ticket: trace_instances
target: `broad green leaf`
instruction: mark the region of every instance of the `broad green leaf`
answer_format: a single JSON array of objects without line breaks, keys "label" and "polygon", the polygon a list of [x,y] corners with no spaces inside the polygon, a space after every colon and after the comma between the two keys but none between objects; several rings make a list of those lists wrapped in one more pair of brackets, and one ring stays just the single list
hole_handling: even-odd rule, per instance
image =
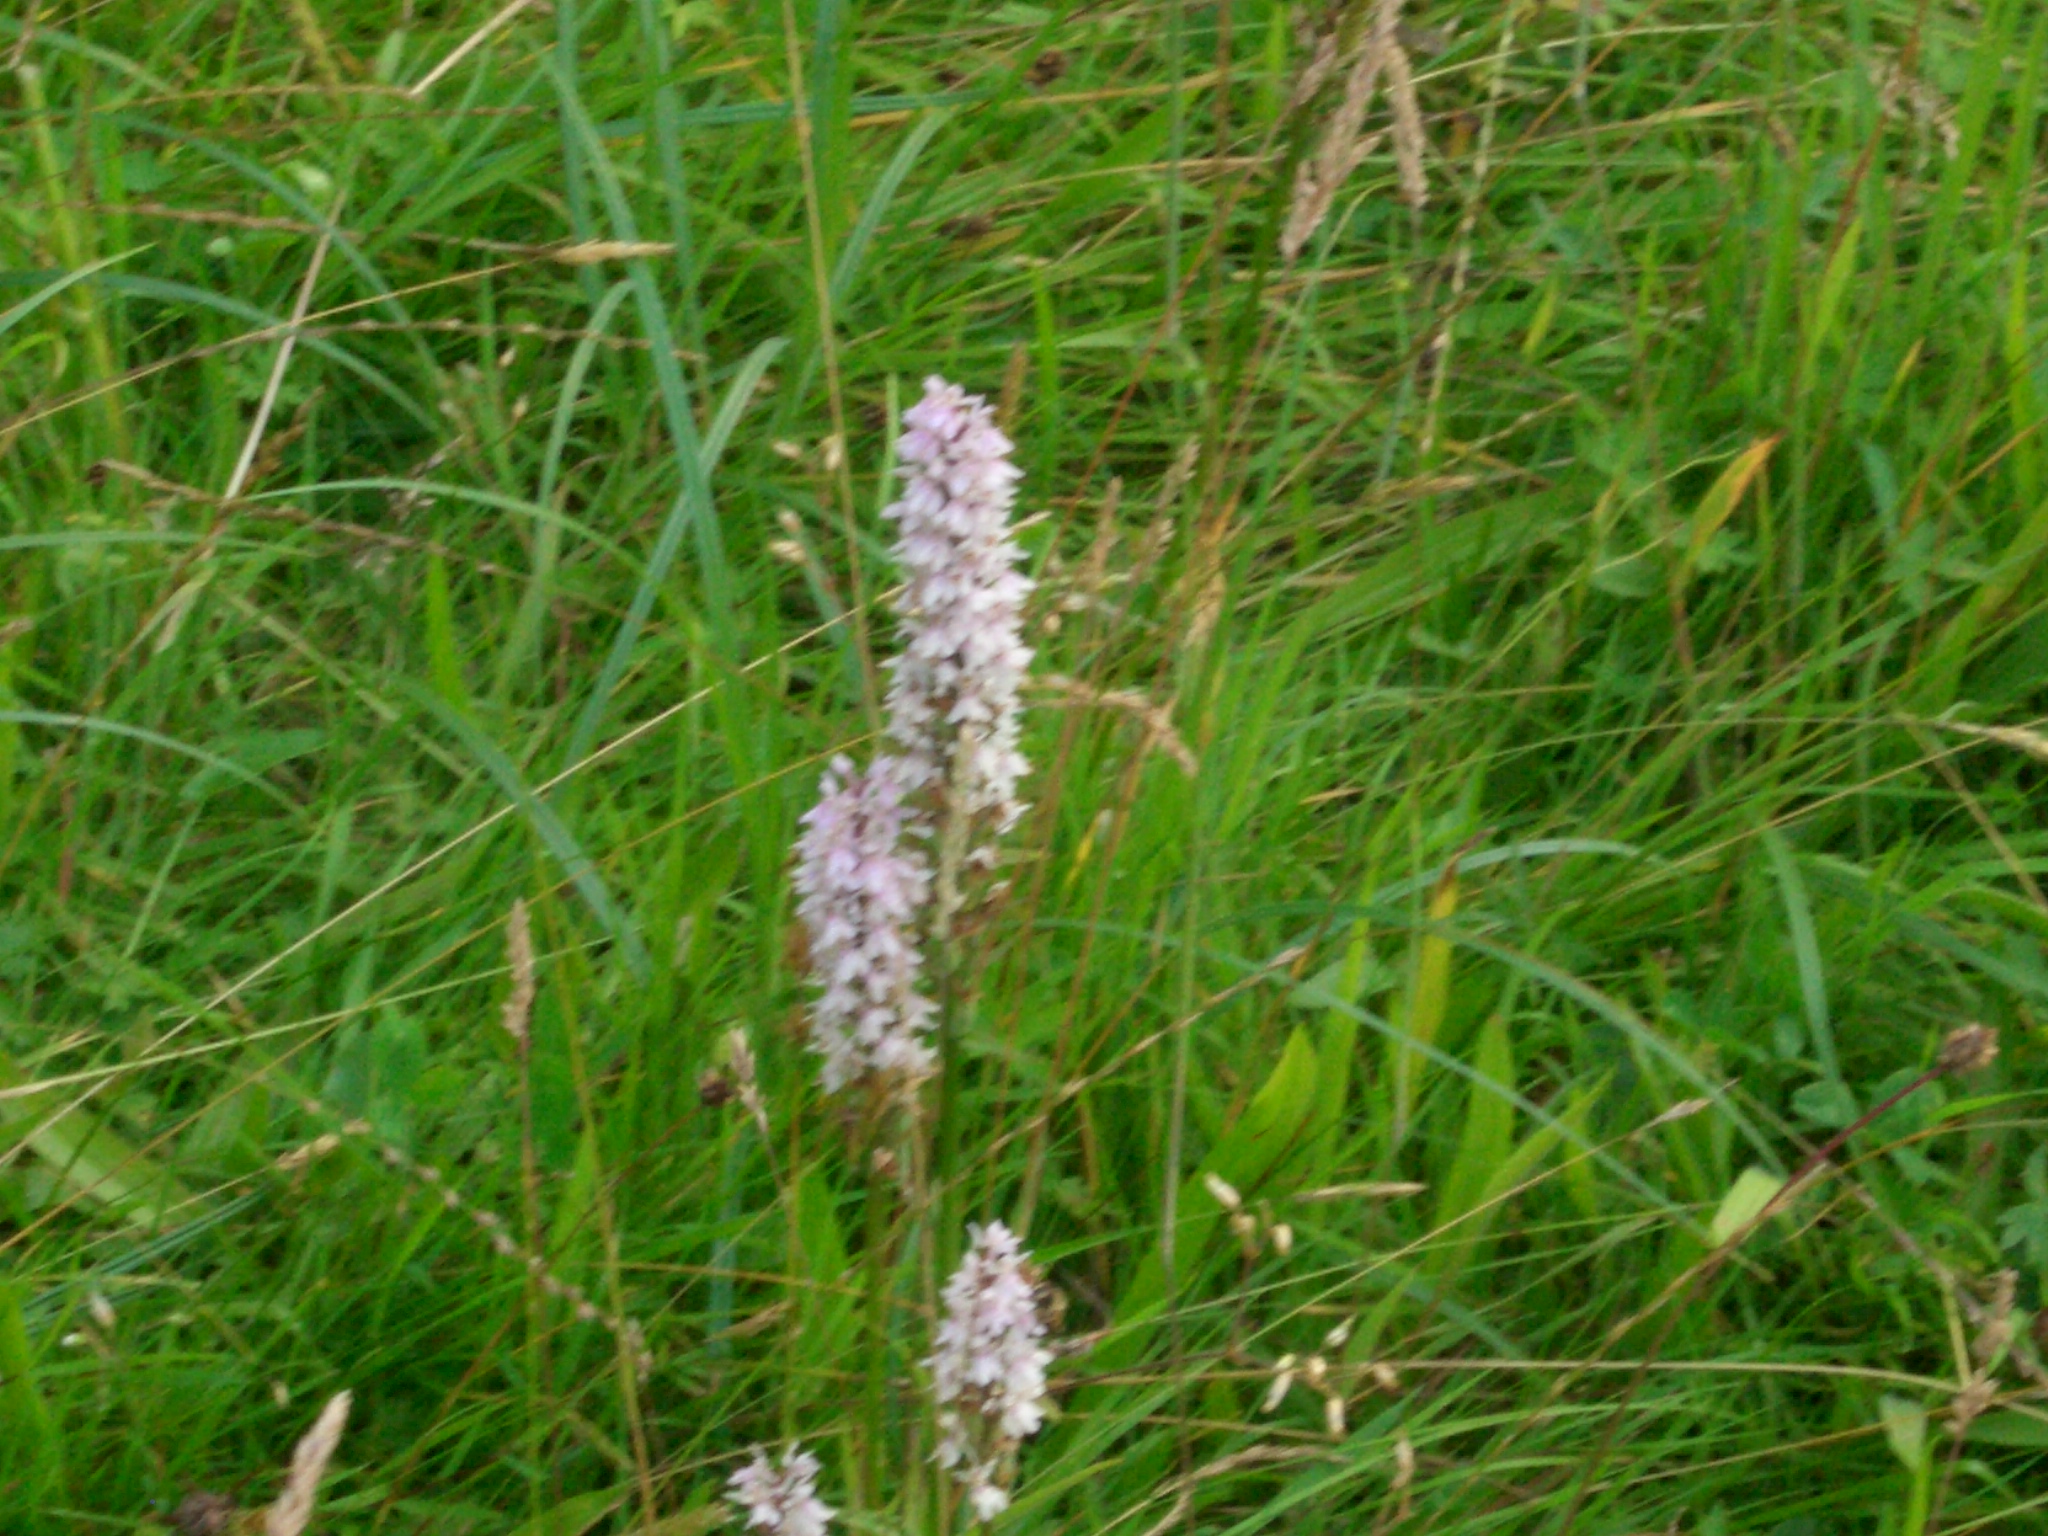
[{"label": "broad green leaf", "polygon": [[2040,1450],[2048,1449],[2048,1418],[2035,1416],[2039,1412],[2023,1412],[2013,1408],[1992,1412],[1977,1420],[1970,1428],[1971,1442],[2016,1448]]},{"label": "broad green leaf", "polygon": [[722,1503],[710,1503],[695,1509],[680,1512],[658,1519],[653,1525],[642,1528],[645,1536],[700,1536],[734,1521],[734,1512]]},{"label": "broad green leaf", "polygon": [[1829,259],[1806,323],[1800,376],[1803,382],[1811,382],[1822,349],[1837,331],[1841,301],[1855,272],[1864,222],[1860,214],[1852,219]]},{"label": "broad green leaf", "polygon": [[0,1053],[0,1126],[21,1137],[71,1194],[89,1205],[110,1209],[138,1228],[155,1229],[170,1209],[190,1198],[165,1171],[109,1128],[85,1105],[71,1102],[77,1089],[38,1089],[10,1058]]},{"label": "broad green leaf", "polygon": [[[1535,1179],[1538,1169],[1562,1144],[1584,1141],[1587,1116],[1607,1086],[1606,1076],[1589,1086],[1574,1091],[1562,1112],[1532,1130],[1523,1141],[1501,1157],[1451,1231],[1431,1245],[1425,1265],[1444,1284],[1475,1259],[1498,1222],[1513,1191]],[[1487,1093],[1507,1116],[1513,1113],[1504,1093],[1512,1091],[1512,1084],[1504,1084],[1502,1093]],[[1483,1090],[1474,1084],[1475,1097]]]},{"label": "broad green leaf", "polygon": [[[1392,1102],[1391,1143],[1397,1147],[1405,1138],[1425,1073],[1426,1057],[1406,1042],[1426,1048],[1434,1045],[1446,1015],[1449,999],[1452,944],[1434,927],[1419,938],[1410,989],[1392,1021],[1406,1039],[1389,1043],[1387,1070]],[[1459,875],[1455,863],[1448,867],[1429,897],[1427,915],[1432,924],[1447,923],[1456,913],[1459,900]]]},{"label": "broad green leaf", "polygon": [[26,1486],[39,1491],[48,1488],[58,1476],[62,1443],[55,1421],[36,1383],[36,1364],[29,1342],[20,1293],[15,1285],[0,1279],[0,1485]]},{"label": "broad green leaf", "polygon": [[1742,1172],[1723,1199],[1710,1226],[1710,1233],[1714,1246],[1724,1245],[1748,1229],[1784,1187],[1787,1180],[1781,1175],[1751,1165]]},{"label": "broad green leaf", "polygon": [[426,566],[424,588],[424,613],[425,639],[431,677],[437,693],[450,708],[465,712],[470,709],[470,699],[455,638],[452,602],[444,557],[437,552],[429,554]]},{"label": "broad green leaf", "polygon": [[1777,433],[1750,444],[1727,465],[1702,497],[1694,510],[1687,547],[1672,577],[1674,590],[1682,589],[1712,538],[1727,522],[1749,487],[1761,472],[1779,439]]},{"label": "broad green leaf", "polygon": [[1888,1444],[1903,1465],[1917,1475],[1925,1468],[1928,1456],[1928,1413],[1922,1404],[1899,1395],[1887,1393],[1881,1396],[1879,1405],[1880,1417]]},{"label": "broad green leaf", "polygon": [[[1318,1058],[1304,1030],[1292,1031],[1281,1059],[1236,1124],[1225,1133],[1197,1171],[1183,1182],[1179,1191],[1176,1252],[1179,1287],[1187,1289],[1225,1214],[1203,1177],[1213,1173],[1249,1199],[1291,1151],[1301,1144],[1317,1105]],[[1168,1300],[1164,1256],[1156,1246],[1143,1262],[1118,1302],[1109,1335],[1089,1357],[1097,1372],[1116,1370],[1140,1358],[1153,1332],[1149,1326]]]},{"label": "broad green leaf", "polygon": [[1821,1079],[1803,1085],[1793,1093],[1791,1100],[1794,1111],[1809,1122],[1838,1131],[1854,1122],[1860,1112],[1853,1094],[1840,1080]]},{"label": "broad green leaf", "polygon": [[[1325,1020],[1317,1048],[1319,1068],[1318,1100],[1311,1134],[1314,1142],[1314,1165],[1307,1175],[1317,1183],[1326,1179],[1338,1154],[1338,1132],[1348,1099],[1352,1062],[1356,1050],[1360,1004],[1373,962],[1370,922],[1363,914],[1352,922],[1342,957],[1320,981],[1348,1006],[1325,1009]],[[1368,891],[1373,875],[1369,871],[1365,881]]]},{"label": "broad green leaf", "polygon": [[1511,1039],[1506,1021],[1497,1016],[1488,1019],[1479,1036],[1473,1060],[1476,1076],[1469,1084],[1463,1129],[1452,1161],[1440,1184],[1434,1223],[1439,1228],[1468,1213],[1479,1203],[1495,1172],[1504,1164],[1512,1147],[1514,1108],[1508,1096],[1515,1084]]}]

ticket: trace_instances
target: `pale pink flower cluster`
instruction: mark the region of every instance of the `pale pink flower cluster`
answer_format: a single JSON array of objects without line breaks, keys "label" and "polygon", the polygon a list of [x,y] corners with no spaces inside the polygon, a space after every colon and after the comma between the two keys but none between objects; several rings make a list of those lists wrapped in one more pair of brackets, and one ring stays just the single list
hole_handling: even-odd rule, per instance
[{"label": "pale pink flower cluster", "polygon": [[865,1079],[902,1087],[928,1076],[935,1060],[925,1037],[933,1026],[935,1004],[919,990],[922,962],[916,924],[932,885],[929,867],[910,835],[903,780],[896,760],[884,757],[861,772],[845,757],[837,757],[824,775],[818,804],[804,816],[794,883],[809,941],[812,979],[821,990],[812,1010],[811,1047],[823,1057],[822,1082],[828,1092]]},{"label": "pale pink flower cluster", "polygon": [[793,1445],[785,1453],[778,1468],[763,1449],[756,1448],[750,1460],[728,1481],[728,1499],[744,1513],[746,1528],[759,1528],[779,1536],[824,1536],[836,1511],[817,1498],[815,1483],[820,1467],[817,1457]]},{"label": "pale pink flower cluster", "polygon": [[978,1520],[987,1521],[1009,1506],[1008,1483],[1018,1443],[1036,1433],[1045,1419],[1046,1369],[1053,1356],[1041,1341],[1047,1329],[1037,1307],[1037,1277],[1016,1235],[999,1221],[969,1228],[969,1249],[944,1289],[945,1312],[928,1365],[939,1412],[938,1462],[954,1471]]},{"label": "pale pink flower cluster", "polygon": [[[936,805],[965,821],[971,841],[1007,830],[1022,812],[1016,789],[1028,766],[1018,747],[1020,689],[1032,653],[1022,643],[1022,604],[1032,585],[1014,569],[1023,556],[1008,525],[1019,471],[985,401],[934,376],[906,417],[898,448],[906,483],[903,496],[883,513],[899,526],[893,552],[907,577],[897,602],[904,650],[889,663],[888,735],[898,750],[858,773],[845,758],[835,760],[799,841],[796,883],[820,996],[813,1012],[812,1045],[824,1058],[822,1081],[828,1092],[862,1080],[901,1088],[930,1075],[934,1004],[920,990],[919,926],[934,881],[922,847],[934,832],[912,809]],[[986,844],[968,849],[974,861],[987,864]]]},{"label": "pale pink flower cluster", "polygon": [[905,412],[898,452],[906,482],[903,495],[882,513],[899,526],[892,552],[907,578],[896,604],[905,641],[902,654],[890,662],[889,733],[904,754],[909,786],[948,785],[959,797],[954,808],[1000,834],[1023,812],[1015,790],[1028,765],[1018,748],[1019,693],[1032,654],[1022,641],[1022,606],[1033,584],[1015,570],[1024,553],[1011,536],[1010,518],[1020,471],[1009,461],[1013,448],[984,400],[932,376],[920,401]]}]

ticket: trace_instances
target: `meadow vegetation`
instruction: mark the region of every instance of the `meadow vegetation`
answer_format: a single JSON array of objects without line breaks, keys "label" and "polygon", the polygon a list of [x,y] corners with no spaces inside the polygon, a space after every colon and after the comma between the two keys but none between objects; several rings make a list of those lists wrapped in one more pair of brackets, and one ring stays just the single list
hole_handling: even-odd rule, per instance
[{"label": "meadow vegetation", "polygon": [[[0,17],[0,1518],[9,1534],[254,1527],[320,1404],[354,1393],[313,1529],[357,1536],[737,1532],[724,1488],[755,1447],[803,1443],[844,1531],[964,1533],[971,1515],[930,1463],[933,1305],[974,1221],[1020,1233],[1049,1282],[1052,1418],[1022,1449],[1001,1532],[1810,1536],[2048,1530],[2047,1047],[2048,504],[2039,150],[2048,11],[2030,0],[1222,0],[284,0],[55,0]],[[1028,600],[1024,812],[948,960],[943,1071],[907,1132],[821,1091],[791,854],[830,760],[875,752],[888,673],[896,440],[931,373],[986,395],[1017,449]],[[1351,135],[1333,144],[1361,49],[1394,47]],[[1966,1024],[1996,1030],[2000,1053],[1941,1051]]]}]

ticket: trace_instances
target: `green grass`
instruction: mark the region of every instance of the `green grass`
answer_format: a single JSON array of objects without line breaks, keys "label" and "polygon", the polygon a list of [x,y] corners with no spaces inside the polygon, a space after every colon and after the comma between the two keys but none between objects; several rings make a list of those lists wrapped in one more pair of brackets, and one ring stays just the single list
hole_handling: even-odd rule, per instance
[{"label": "green grass", "polygon": [[[2048,1381],[2030,1327],[2048,1277],[2046,774],[2048,611],[2039,124],[2048,21],[2026,0],[1661,0],[1410,7],[1433,200],[1411,216],[1382,144],[1293,266],[1276,249],[1294,171],[1335,102],[1292,103],[1316,7],[569,0],[517,13],[421,90],[496,5],[111,3],[0,27],[0,1530],[155,1530],[194,1487],[261,1504],[321,1400],[357,1397],[318,1529],[350,1533],[701,1532],[749,1444],[801,1435],[854,1531],[937,1530],[913,1371],[927,1344],[917,1246],[949,1254],[958,1233],[892,1208],[884,1352],[864,1320],[864,1155],[812,1077],[786,856],[824,759],[870,734],[876,661],[888,655],[887,444],[927,372],[991,393],[1021,448],[1041,676],[1026,735],[1037,768],[1008,897],[973,945],[980,978],[955,1081],[965,1137],[943,1210],[1020,1224],[1066,1298],[1059,1420],[1027,1448],[1011,1532],[1774,1534],[2048,1530]],[[1824,1178],[1705,1271],[1714,1217],[1747,1169],[1778,1174],[1930,1064],[1945,1031],[1975,1019],[2001,1031],[1995,1068],[1926,1087],[1852,1137]],[[653,1371],[506,1259],[378,1143],[433,1169],[648,1339]],[[1948,1415],[1994,1273],[2011,1267],[2019,1304],[1994,1407],[1958,1441]],[[507,913],[529,902],[541,967],[527,1064],[501,1029]],[[697,1087],[739,1024],[759,1048],[773,1139]],[[1293,1230],[1292,1252],[1239,1253],[1201,1170]],[[1347,1412],[1338,1434],[1309,1385],[1260,1411],[1279,1358],[1321,1353]],[[306,312],[238,500],[224,501],[303,288]],[[1193,774],[1132,706],[1165,710]],[[579,264],[552,246],[640,242]]]}]

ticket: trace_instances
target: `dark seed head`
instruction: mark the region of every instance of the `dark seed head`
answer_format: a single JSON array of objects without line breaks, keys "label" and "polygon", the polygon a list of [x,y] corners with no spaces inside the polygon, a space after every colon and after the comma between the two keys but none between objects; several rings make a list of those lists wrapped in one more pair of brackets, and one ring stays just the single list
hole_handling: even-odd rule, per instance
[{"label": "dark seed head", "polygon": [[1032,86],[1041,88],[1057,81],[1068,71],[1068,60],[1066,54],[1057,49],[1048,49],[1037,56],[1027,73],[1027,79]]},{"label": "dark seed head", "polygon": [[1945,1075],[1957,1075],[1977,1071],[1991,1064],[1997,1057],[1999,1048],[1996,1030],[1979,1024],[1970,1024],[1954,1030],[1945,1038],[1937,1058],[1936,1068]]},{"label": "dark seed head", "polygon": [[219,1536],[228,1531],[237,1511],[234,1502],[223,1495],[205,1491],[195,1491],[184,1498],[173,1513],[171,1522],[181,1536]]}]

